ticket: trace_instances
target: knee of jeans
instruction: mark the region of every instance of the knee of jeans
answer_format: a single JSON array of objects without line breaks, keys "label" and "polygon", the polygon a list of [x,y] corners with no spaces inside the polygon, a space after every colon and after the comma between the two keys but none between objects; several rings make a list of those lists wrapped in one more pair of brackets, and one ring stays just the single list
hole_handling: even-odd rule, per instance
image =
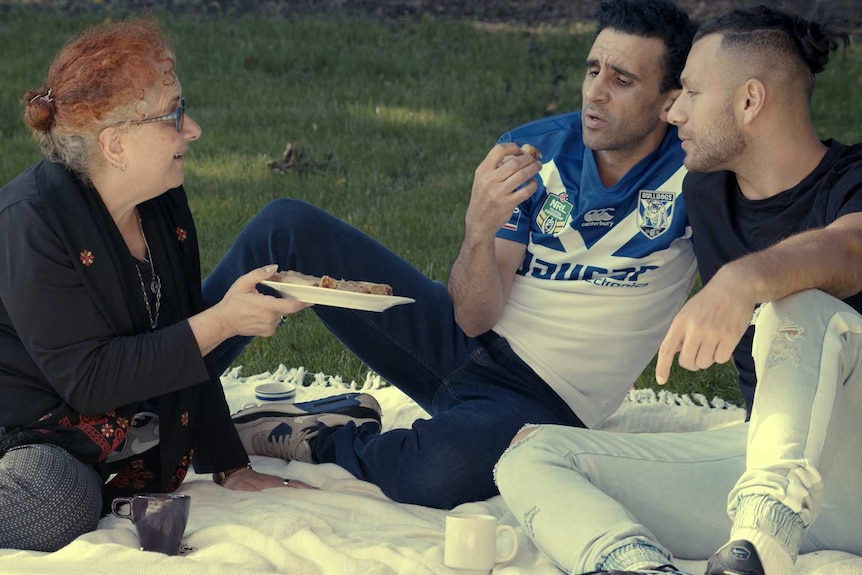
[{"label": "knee of jeans", "polygon": [[792,359],[798,354],[792,350],[820,345],[825,332],[831,326],[840,331],[847,322],[838,322],[833,324],[832,319],[839,314],[849,314],[843,317],[858,319],[859,314],[846,303],[819,290],[806,290],[763,305],[756,314],[754,341],[754,351],[771,347],[774,361]]},{"label": "knee of jeans", "polygon": [[828,323],[828,319],[838,312],[844,311],[855,312],[850,306],[842,301],[822,291],[814,289],[809,289],[789,295],[779,300],[764,304],[758,311],[755,324],[759,325],[775,321],[779,325],[789,319],[793,322],[804,324],[815,322],[824,324]]},{"label": "knee of jeans", "polygon": [[498,477],[501,473],[504,475],[508,473],[507,468],[517,469],[521,465],[514,462],[517,458],[517,451],[519,447],[529,440],[534,433],[540,429],[540,426],[532,424],[527,424],[519,430],[519,431],[513,438],[508,447],[498,460],[494,468],[493,472],[495,484],[500,485]]},{"label": "knee of jeans", "polygon": [[511,442],[509,447],[513,448],[528,438],[539,429],[539,425],[529,424],[523,426],[513,438]]},{"label": "knee of jeans", "polygon": [[281,198],[270,201],[262,208],[255,217],[256,220],[261,220],[265,222],[279,223],[283,225],[287,224],[291,225],[295,223],[300,224],[309,218],[312,213],[319,209],[309,204],[299,200],[287,198]]}]

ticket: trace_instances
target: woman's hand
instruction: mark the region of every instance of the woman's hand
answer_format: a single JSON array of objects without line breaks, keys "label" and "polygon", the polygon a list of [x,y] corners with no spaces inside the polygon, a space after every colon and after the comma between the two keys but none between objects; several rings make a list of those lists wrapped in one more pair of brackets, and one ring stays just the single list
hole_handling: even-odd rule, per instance
[{"label": "woman's hand", "polygon": [[189,319],[189,323],[195,336],[202,354],[206,355],[222,342],[233,336],[258,336],[267,337],[273,335],[279,325],[283,325],[284,317],[311,305],[288,298],[279,298],[262,294],[256,290],[257,284],[272,277],[277,272],[277,265],[272,264],[252,271],[237,279],[219,303]]},{"label": "woman's hand", "polygon": [[223,483],[224,487],[232,490],[245,491],[258,491],[264,489],[279,487],[285,487],[297,489],[316,489],[316,488],[303,482],[296,480],[290,480],[286,483],[282,477],[257,472],[252,469],[241,468],[235,471],[226,478]]},{"label": "woman's hand", "polygon": [[278,271],[275,264],[251,271],[237,279],[219,303],[213,309],[219,308],[220,312],[224,314],[224,320],[230,324],[235,332],[233,335],[251,336],[272,336],[284,317],[311,305],[288,298],[279,298],[262,294],[256,290],[257,283],[271,278]]}]

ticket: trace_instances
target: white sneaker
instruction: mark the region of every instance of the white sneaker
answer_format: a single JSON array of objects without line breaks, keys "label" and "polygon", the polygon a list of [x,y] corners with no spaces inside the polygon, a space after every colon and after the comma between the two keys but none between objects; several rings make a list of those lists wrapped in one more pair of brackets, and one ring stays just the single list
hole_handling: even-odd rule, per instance
[{"label": "white sneaker", "polygon": [[337,427],[352,422],[357,426],[370,425],[376,433],[380,431],[382,410],[375,397],[364,393],[348,393],[296,404],[286,403],[275,403],[245,408],[231,416],[247,453],[281,458],[288,461],[295,460],[313,463],[313,444],[317,437],[320,426]]}]

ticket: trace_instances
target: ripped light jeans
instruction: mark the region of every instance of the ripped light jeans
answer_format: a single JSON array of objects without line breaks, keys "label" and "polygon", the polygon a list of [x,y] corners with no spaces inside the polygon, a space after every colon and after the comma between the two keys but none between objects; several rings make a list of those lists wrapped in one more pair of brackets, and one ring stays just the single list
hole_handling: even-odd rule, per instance
[{"label": "ripped light jeans", "polygon": [[841,301],[811,289],[762,307],[756,325],[754,352],[758,381],[751,422],[711,431],[672,433],[618,433],[543,425],[505,453],[496,467],[496,480],[502,496],[542,552],[567,573],[577,574],[600,568],[609,555],[628,546],[658,550],[667,558],[706,559],[738,532],[755,531],[780,544],[794,560],[797,553],[830,548],[862,555],[862,489],[858,488],[862,470],[862,316]]}]

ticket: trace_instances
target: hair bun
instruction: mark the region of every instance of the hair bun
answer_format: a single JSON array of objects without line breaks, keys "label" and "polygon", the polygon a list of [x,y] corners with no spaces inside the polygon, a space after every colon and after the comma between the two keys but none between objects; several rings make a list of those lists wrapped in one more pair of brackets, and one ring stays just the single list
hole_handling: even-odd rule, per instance
[{"label": "hair bun", "polygon": [[38,90],[29,90],[24,96],[25,111],[24,112],[24,122],[33,130],[39,132],[46,132],[53,126],[56,109],[56,105],[50,89],[47,90],[42,89]]},{"label": "hair bun", "polygon": [[824,70],[829,60],[831,53],[838,50],[839,44],[843,42],[845,48],[850,44],[849,36],[844,32],[832,29],[829,25],[821,22],[809,21],[797,15],[791,15],[792,29],[803,58],[814,74],[818,74]]}]

